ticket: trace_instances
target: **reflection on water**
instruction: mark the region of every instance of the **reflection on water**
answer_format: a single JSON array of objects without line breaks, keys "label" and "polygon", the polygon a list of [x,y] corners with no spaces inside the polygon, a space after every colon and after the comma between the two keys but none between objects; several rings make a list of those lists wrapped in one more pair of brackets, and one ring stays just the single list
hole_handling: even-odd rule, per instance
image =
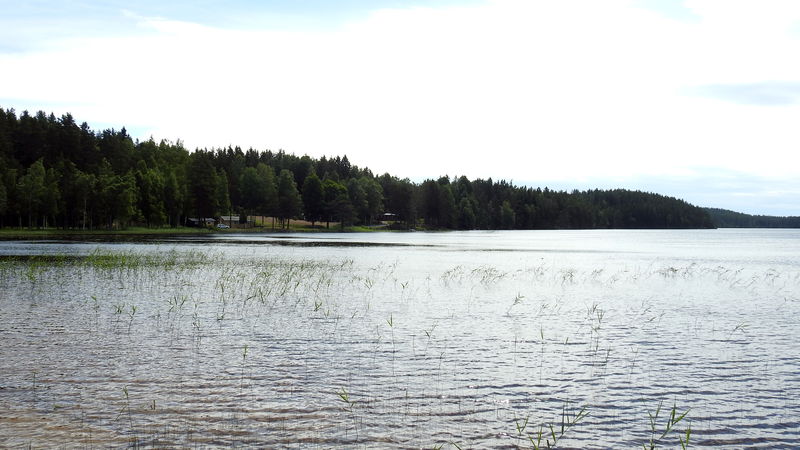
[{"label": "reflection on water", "polygon": [[[120,243],[5,242],[0,246],[0,447],[103,446],[303,446],[432,447],[531,447],[543,429],[542,445],[568,423],[558,446],[638,447],[663,433],[673,406],[687,417],[657,443],[674,448],[690,425],[692,445],[793,447],[800,445],[800,351],[797,347],[800,298],[800,235],[794,231],[706,230],[702,231],[425,233],[221,236]],[[653,428],[649,419],[663,405]]]}]

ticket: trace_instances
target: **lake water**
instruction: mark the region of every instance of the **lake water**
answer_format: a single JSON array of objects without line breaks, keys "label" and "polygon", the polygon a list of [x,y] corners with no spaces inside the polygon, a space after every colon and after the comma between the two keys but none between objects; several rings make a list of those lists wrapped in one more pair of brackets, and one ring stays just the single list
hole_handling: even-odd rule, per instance
[{"label": "lake water", "polygon": [[[33,241],[0,243],[0,447],[215,447],[275,447],[530,448],[557,439],[558,447],[627,448],[653,444],[676,448],[690,426],[690,446],[799,447],[800,435],[800,230],[684,230],[680,231],[554,231],[249,235],[227,234],[118,243]],[[663,437],[673,408],[682,419]]]}]

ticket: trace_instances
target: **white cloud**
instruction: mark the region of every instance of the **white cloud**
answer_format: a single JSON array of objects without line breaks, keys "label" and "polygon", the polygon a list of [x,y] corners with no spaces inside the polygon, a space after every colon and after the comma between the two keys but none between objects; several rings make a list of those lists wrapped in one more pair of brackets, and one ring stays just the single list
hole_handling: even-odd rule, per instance
[{"label": "white cloud", "polygon": [[77,118],[147,128],[157,138],[183,139],[189,146],[243,145],[319,155],[346,153],[354,163],[403,176],[432,177],[445,173],[545,183],[554,180],[675,176],[698,166],[712,166],[764,176],[800,176],[800,169],[784,162],[797,151],[796,106],[769,107],[745,105],[685,95],[687,88],[716,84],[800,81],[799,47],[789,30],[800,16],[797,2],[689,1],[685,3],[700,19],[684,23],[635,6],[632,1],[549,1],[495,0],[476,6],[380,10],[338,28],[315,31],[232,30],[162,19],[138,18],[142,30],[135,36],[65,40],[43,52],[0,55],[0,66],[14,68],[0,75],[0,98],[30,99],[31,104],[76,104],[70,110]]}]

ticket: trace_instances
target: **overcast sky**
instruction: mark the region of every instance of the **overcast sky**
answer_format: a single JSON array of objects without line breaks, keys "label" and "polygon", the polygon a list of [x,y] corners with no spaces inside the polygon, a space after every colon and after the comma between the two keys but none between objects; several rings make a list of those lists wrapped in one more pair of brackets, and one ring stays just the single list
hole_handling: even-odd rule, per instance
[{"label": "overcast sky", "polygon": [[513,180],[514,184],[566,189],[624,187],[681,197],[695,204],[761,214],[800,215],[800,1],[792,0],[428,0],[135,1],[99,0],[36,1],[0,0],[0,107],[71,114],[96,129],[126,127],[135,138],[182,139],[188,148],[234,145],[312,155],[347,155],[352,163],[418,181],[443,175]]}]

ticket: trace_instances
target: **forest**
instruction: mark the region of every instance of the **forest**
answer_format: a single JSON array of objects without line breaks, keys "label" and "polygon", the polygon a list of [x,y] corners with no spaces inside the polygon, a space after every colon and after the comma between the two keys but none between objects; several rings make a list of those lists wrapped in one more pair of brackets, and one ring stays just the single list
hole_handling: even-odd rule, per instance
[{"label": "forest", "polygon": [[574,191],[569,192],[515,185],[509,181],[445,176],[416,183],[389,173],[378,175],[351,163],[346,156],[312,158],[279,151],[247,149],[236,147],[188,150],[179,142],[133,139],[124,128],[94,131],[84,122],[79,125],[70,113],[60,117],[40,111],[34,115],[0,107],[0,227],[82,229],[123,229],[130,226],[173,227],[188,225],[189,219],[257,215],[277,218],[278,227],[287,227],[289,219],[302,218],[324,228],[332,222],[341,226],[374,224],[389,216],[393,227],[404,229],[582,229],[605,228],[711,228],[715,225],[707,210],[672,197],[626,189]]},{"label": "forest", "polygon": [[800,228],[800,217],[796,216],[775,216],[753,215],[717,208],[706,208],[714,223],[717,227],[732,228]]}]

